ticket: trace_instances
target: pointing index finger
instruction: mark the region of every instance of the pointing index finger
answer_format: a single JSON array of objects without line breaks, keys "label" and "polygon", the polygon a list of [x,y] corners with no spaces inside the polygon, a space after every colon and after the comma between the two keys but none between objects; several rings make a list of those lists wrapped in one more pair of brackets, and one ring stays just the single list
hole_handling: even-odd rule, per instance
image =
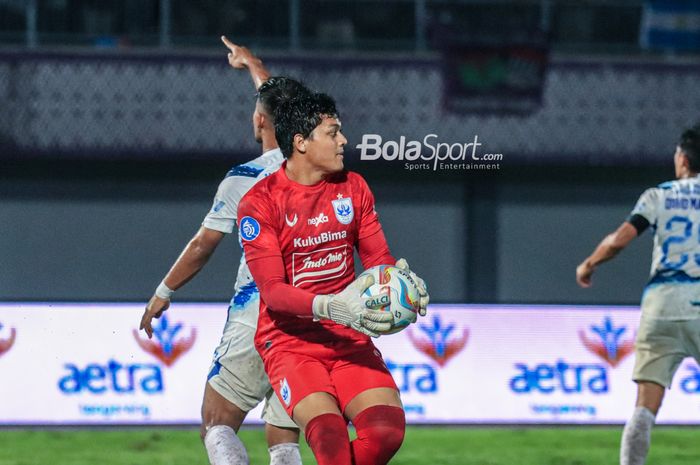
[{"label": "pointing index finger", "polygon": [[222,41],[227,48],[232,51],[236,46],[224,35],[222,35],[221,38]]}]

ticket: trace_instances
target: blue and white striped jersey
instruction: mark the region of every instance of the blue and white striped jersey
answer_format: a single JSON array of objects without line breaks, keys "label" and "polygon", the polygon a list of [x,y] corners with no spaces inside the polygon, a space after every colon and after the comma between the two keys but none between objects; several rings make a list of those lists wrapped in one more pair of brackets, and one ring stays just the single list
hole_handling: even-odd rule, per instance
[{"label": "blue and white striped jersey", "polygon": [[[228,234],[232,232],[236,225],[238,204],[243,196],[260,180],[278,170],[284,160],[282,153],[279,149],[273,149],[250,161],[233,167],[219,185],[212,207],[202,223],[204,227]],[[235,292],[231,302],[230,318],[255,327],[257,323],[259,308],[259,292],[246,263],[244,254],[242,254],[235,285]]]},{"label": "blue and white striped jersey", "polygon": [[631,215],[640,215],[648,221],[655,233],[652,260],[650,285],[667,283],[674,284],[700,282],[700,176],[666,182],[645,191],[639,199]]}]

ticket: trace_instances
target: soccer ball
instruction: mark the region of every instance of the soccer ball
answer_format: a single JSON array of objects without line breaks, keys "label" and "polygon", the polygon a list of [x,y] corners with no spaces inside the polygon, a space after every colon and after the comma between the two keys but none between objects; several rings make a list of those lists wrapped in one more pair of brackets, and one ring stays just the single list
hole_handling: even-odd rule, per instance
[{"label": "soccer ball", "polygon": [[394,318],[391,329],[383,334],[392,334],[400,331],[416,321],[420,295],[416,284],[408,272],[394,266],[378,265],[365,271],[362,275],[371,274],[374,278],[374,284],[364,292],[364,296],[377,296],[382,304],[381,310],[391,312]]}]

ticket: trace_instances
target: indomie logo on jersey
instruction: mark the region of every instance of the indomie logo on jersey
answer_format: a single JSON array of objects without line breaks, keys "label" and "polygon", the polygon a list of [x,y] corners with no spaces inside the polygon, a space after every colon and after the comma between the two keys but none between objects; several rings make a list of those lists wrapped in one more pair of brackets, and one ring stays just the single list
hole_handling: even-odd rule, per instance
[{"label": "indomie logo on jersey", "polygon": [[423,338],[413,335],[413,328],[409,328],[408,332],[408,336],[414,347],[435,361],[438,365],[442,367],[453,357],[463,350],[468,340],[469,334],[469,330],[465,328],[462,329],[461,334],[457,333],[455,323],[450,323],[444,326],[439,314],[432,317],[431,324],[419,323],[417,325],[423,334]]},{"label": "indomie logo on jersey", "polygon": [[600,326],[590,325],[591,337],[581,330],[579,332],[579,337],[584,346],[591,352],[606,362],[612,367],[616,367],[625,358],[634,351],[634,337],[622,342],[621,338],[627,330],[627,326],[622,326],[616,327],[609,316],[606,316]]},{"label": "indomie logo on jersey", "polygon": [[292,285],[297,286],[306,282],[317,282],[336,278],[342,276],[348,268],[347,259],[347,245],[342,245],[334,247],[321,249],[312,252],[304,253],[294,253],[292,259]]},{"label": "indomie logo on jersey", "polygon": [[[4,339],[0,337],[0,356],[1,356],[10,350],[10,349],[14,344],[16,337],[16,328],[11,328],[9,332],[9,337]],[[3,328],[3,326],[0,322],[0,332]]]},{"label": "indomie logo on jersey", "polygon": [[146,352],[152,355],[167,366],[171,366],[185,353],[190,350],[194,343],[196,338],[196,329],[192,327],[189,337],[179,337],[179,333],[183,328],[183,324],[179,322],[173,325],[170,324],[166,315],[163,315],[153,327],[153,334],[156,340],[142,339],[140,336],[138,330],[134,329],[133,334],[139,346]]}]

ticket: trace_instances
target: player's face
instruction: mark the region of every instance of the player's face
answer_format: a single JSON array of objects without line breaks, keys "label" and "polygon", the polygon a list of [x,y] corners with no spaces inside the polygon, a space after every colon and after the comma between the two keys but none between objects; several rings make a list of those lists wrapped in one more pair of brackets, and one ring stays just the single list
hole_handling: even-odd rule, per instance
[{"label": "player's face", "polygon": [[308,161],[315,167],[321,171],[328,174],[338,172],[342,170],[344,166],[343,159],[344,145],[348,142],[341,131],[341,124],[338,119],[330,117],[324,117],[321,123],[316,127],[307,140],[307,149],[306,153]]}]

